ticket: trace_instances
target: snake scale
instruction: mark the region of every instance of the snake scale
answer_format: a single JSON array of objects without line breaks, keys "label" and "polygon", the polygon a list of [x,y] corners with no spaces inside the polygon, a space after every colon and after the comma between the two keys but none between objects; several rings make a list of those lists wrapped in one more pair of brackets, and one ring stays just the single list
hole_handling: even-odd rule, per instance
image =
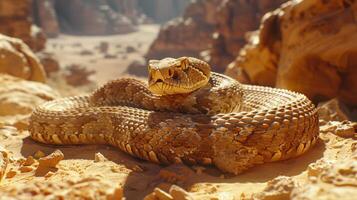
[{"label": "snake scale", "polygon": [[208,64],[200,60],[189,57],[169,58],[161,60],[152,60],[149,64],[149,84],[130,78],[123,78],[108,83],[88,95],[63,98],[44,103],[35,109],[30,118],[30,134],[33,139],[43,143],[60,145],[69,144],[108,144],[114,146],[131,155],[151,162],[163,164],[177,163],[213,165],[225,172],[238,174],[251,167],[259,164],[292,158],[303,154],[315,144],[319,133],[318,118],[315,106],[304,95],[286,90],[266,87],[241,84],[227,76],[211,72]]}]

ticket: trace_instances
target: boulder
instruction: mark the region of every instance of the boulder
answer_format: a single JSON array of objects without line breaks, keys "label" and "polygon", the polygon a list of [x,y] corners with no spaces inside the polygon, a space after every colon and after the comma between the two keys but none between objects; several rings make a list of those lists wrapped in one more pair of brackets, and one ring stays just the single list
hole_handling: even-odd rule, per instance
[{"label": "boulder", "polygon": [[280,8],[265,15],[259,30],[256,34],[252,34],[249,39],[249,44],[242,50],[234,63],[227,69],[226,73],[237,78],[244,74],[246,74],[250,83],[288,89],[303,93],[315,102],[327,100],[336,97],[349,106],[357,106],[357,69],[355,66],[357,63],[357,28],[355,18],[357,14],[357,2],[348,2],[340,0],[326,1],[314,0],[304,1],[291,1],[285,4]]},{"label": "boulder", "polygon": [[211,37],[216,23],[215,16],[215,11],[221,1],[217,0],[210,1],[204,0],[199,0],[189,5],[182,17],[175,19],[163,25],[156,40],[152,44],[145,57],[149,59],[161,59],[165,57],[171,57],[190,56],[199,57],[200,52],[208,48],[211,41]]},{"label": "boulder", "polygon": [[4,73],[8,74],[28,80],[42,82],[46,82],[46,75],[42,65],[41,64],[38,59],[27,45],[19,39],[8,37],[0,34],[0,73]]},{"label": "boulder", "polygon": [[35,27],[32,22],[31,15],[32,2],[28,0],[0,0],[0,33],[21,39],[35,51],[41,51],[45,46],[46,38],[39,28]]},{"label": "boulder", "polygon": [[33,8],[34,12],[33,14],[36,24],[38,24],[42,29],[48,37],[57,37],[60,32],[57,15],[55,10],[54,7],[54,0],[34,0],[33,3]]},{"label": "boulder", "polygon": [[5,74],[0,74],[0,116],[26,115],[31,113],[34,108],[38,105],[46,101],[52,100],[59,97],[58,93],[45,84],[31,81],[24,80],[22,79]]}]

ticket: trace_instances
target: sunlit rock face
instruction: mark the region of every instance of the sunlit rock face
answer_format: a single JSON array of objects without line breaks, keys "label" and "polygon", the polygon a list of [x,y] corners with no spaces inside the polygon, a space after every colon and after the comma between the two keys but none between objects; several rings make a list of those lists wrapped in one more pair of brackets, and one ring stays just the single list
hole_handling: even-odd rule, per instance
[{"label": "sunlit rock face", "polygon": [[0,0],[0,33],[21,39],[34,50],[37,51],[42,50],[45,46],[46,38],[42,31],[33,25],[31,18],[31,14],[32,2],[28,0]]},{"label": "sunlit rock face", "polygon": [[211,48],[208,53],[207,61],[214,66],[219,66],[219,71],[223,71],[229,63],[233,61],[238,54],[240,49],[246,44],[245,37],[248,31],[253,31],[259,27],[260,20],[265,13],[278,7],[287,0],[260,0],[244,1],[228,0],[223,3],[218,10],[216,15],[217,17],[217,28]]},{"label": "sunlit rock face", "polygon": [[31,81],[44,82],[46,81],[46,75],[42,65],[38,59],[27,45],[22,41],[20,39],[8,37],[0,34],[0,73],[8,74],[14,76]]},{"label": "sunlit rock face", "polygon": [[349,2],[337,0],[331,1],[311,0],[307,1],[292,1],[265,16],[259,31],[249,37],[249,43],[240,53],[236,61],[228,67],[226,73],[240,80],[245,80],[250,83],[264,85],[274,86],[288,89],[304,93],[314,101],[319,101],[337,97],[349,105],[357,105],[357,69],[355,66],[357,63],[356,57],[357,47],[357,29],[355,16],[357,11],[357,2]]},{"label": "sunlit rock face", "polygon": [[230,0],[226,1],[212,0],[198,0],[188,6],[183,17],[169,22],[163,26],[156,41],[152,45],[147,55],[147,58],[162,58],[167,56],[176,57],[185,55],[189,55],[198,57],[200,56],[210,63],[215,71],[222,72],[229,63],[237,56],[240,49],[246,43],[244,39],[247,31],[251,31],[256,29],[263,14],[279,6],[284,0],[264,0],[242,1]]}]

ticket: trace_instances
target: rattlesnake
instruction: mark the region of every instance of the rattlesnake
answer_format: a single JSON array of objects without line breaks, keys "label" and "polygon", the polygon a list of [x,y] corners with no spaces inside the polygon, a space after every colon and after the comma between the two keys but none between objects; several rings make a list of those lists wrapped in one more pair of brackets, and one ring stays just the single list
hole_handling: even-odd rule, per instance
[{"label": "rattlesnake", "polygon": [[151,61],[149,65],[149,88],[143,82],[133,79],[125,78],[110,82],[89,95],[64,98],[45,103],[34,110],[30,120],[30,133],[32,138],[37,141],[49,144],[109,144],[117,147],[131,155],[146,160],[162,164],[179,163],[213,165],[224,171],[237,174],[253,166],[258,164],[291,158],[302,154],[315,144],[319,132],[316,108],[304,95],[286,90],[266,87],[241,84],[226,76],[211,72],[208,64],[195,58],[183,57],[177,59],[169,58],[158,61]]}]

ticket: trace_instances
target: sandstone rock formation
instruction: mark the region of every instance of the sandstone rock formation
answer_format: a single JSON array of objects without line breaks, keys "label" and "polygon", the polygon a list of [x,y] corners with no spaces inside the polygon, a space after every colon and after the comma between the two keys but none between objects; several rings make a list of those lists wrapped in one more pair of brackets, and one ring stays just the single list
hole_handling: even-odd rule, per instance
[{"label": "sandstone rock formation", "polygon": [[34,14],[33,14],[35,22],[39,25],[48,37],[54,37],[58,36],[59,32],[60,32],[58,20],[57,15],[54,9],[54,0],[33,0],[33,10]]},{"label": "sandstone rock formation", "polygon": [[[159,59],[167,56],[176,57],[185,55],[196,56],[201,56],[212,65],[215,71],[223,72],[227,64],[233,61],[245,43],[245,35],[247,31],[252,31],[258,28],[259,22],[263,14],[277,7],[287,0],[264,0],[242,1],[230,0],[226,1],[210,0],[198,0],[188,6],[183,17],[169,22],[161,29],[158,37],[149,50],[146,57],[149,59],[154,58]],[[208,49],[209,51],[201,52]]]},{"label": "sandstone rock formation", "polygon": [[165,57],[176,57],[188,55],[198,57],[201,51],[208,48],[211,41],[211,36],[214,30],[216,22],[215,10],[221,2],[220,0],[198,0],[188,6],[183,16],[169,22],[162,27],[158,36],[151,46],[146,56],[149,59],[161,59]]},{"label": "sandstone rock formation", "polygon": [[235,59],[235,57],[239,54],[239,50],[245,45],[245,34],[250,31],[253,31],[258,28],[260,20],[265,13],[274,9],[281,5],[281,4],[287,0],[263,0],[243,1],[229,0],[224,2],[218,10],[216,15],[217,17],[217,29],[213,39],[212,46],[207,53],[208,55],[206,59],[211,65],[216,66],[219,71],[223,72],[226,66]]},{"label": "sandstone rock formation", "polygon": [[34,54],[29,48],[29,47],[20,40],[15,38],[8,37],[0,34],[0,73],[4,73],[8,74],[28,80],[42,82],[46,82],[46,75],[42,66],[38,59]]},{"label": "sandstone rock formation", "polygon": [[226,72],[229,75],[239,79],[246,77],[249,82],[255,84],[274,86],[288,89],[300,92],[305,94],[316,102],[336,97],[340,98],[343,102],[349,105],[357,106],[357,69],[355,66],[357,62],[356,58],[357,46],[357,28],[355,18],[357,11],[357,2],[337,0],[330,1],[312,0],[310,1],[292,1],[284,5],[280,8],[266,15],[259,31],[251,35],[249,43],[242,51],[234,63],[229,66]]},{"label": "sandstone rock formation", "polygon": [[13,37],[20,38],[34,50],[38,51],[43,49],[45,45],[46,39],[44,35],[41,30],[36,27],[32,24],[31,15],[31,9],[32,5],[30,0],[0,0],[0,33],[8,35]]},{"label": "sandstone rock formation", "polygon": [[46,101],[52,100],[59,97],[57,93],[48,86],[41,83],[34,82],[25,80],[5,74],[0,74],[0,116],[25,115],[31,113],[34,107]]}]

